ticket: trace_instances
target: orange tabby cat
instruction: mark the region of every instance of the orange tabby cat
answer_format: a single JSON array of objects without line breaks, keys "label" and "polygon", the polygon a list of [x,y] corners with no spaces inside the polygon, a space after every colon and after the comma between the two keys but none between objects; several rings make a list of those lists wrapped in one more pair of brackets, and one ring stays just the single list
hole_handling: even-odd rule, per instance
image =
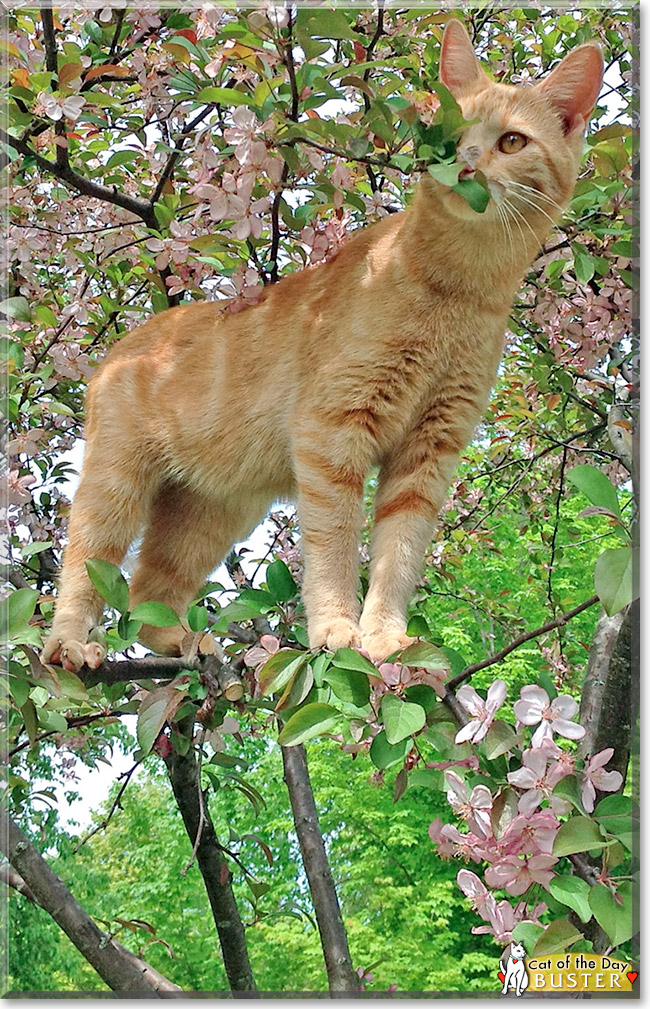
[{"label": "orange tabby cat", "polygon": [[[584,130],[602,83],[602,58],[597,45],[585,44],[572,51],[546,79],[531,88],[496,84],[483,72],[461,23],[452,19],[444,32],[440,64],[441,80],[457,98],[466,118],[480,120],[467,128],[459,146],[465,176],[484,172],[493,197],[483,215],[473,211],[462,197],[425,175],[409,208],[353,235],[332,262],[303,270],[265,289],[262,303],[239,314],[222,313],[216,303],[186,304],[156,316],[114,346],[91,382],[88,395],[85,461],[72,512],[57,607],[43,659],[77,672],[84,663],[96,667],[104,652],[87,638],[103,607],[87,576],[84,561],[96,556],[118,565],[139,531],[144,530],[138,566],[131,585],[131,601],[162,600],[182,614],[202,583],[235,542],[245,538],[275,499],[297,497],[305,562],[303,593],[311,648],[363,647],[377,660],[405,645],[405,610],[458,457],[482,416],[499,362],[510,307],[523,274],[572,193],[582,151]],[[364,478],[376,463],[380,468],[371,551],[370,586],[360,615],[358,599],[358,546]],[[184,629],[144,627],[140,639],[156,651],[178,655]]]}]

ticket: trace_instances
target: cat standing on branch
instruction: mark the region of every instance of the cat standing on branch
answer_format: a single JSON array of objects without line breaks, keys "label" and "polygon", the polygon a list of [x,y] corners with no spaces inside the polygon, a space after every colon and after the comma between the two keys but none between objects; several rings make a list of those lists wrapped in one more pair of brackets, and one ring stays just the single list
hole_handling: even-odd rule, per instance
[{"label": "cat standing on branch", "polygon": [[[405,611],[455,465],[483,414],[502,351],[509,310],[523,274],[572,195],[581,156],[584,132],[603,79],[599,47],[589,43],[575,48],[547,78],[531,88],[496,84],[483,72],[461,23],[452,19],[444,32],[439,74],[470,122],[458,145],[465,179],[481,171],[492,195],[484,214],[476,213],[458,193],[425,175],[409,208],[353,235],[333,261],[300,271],[265,289],[261,304],[231,315],[215,302],[179,306],[153,318],[114,346],[90,384],[87,405],[87,447],[80,484],[73,505],[56,612],[43,660],[74,670],[101,662],[102,650],[87,638],[104,605],[87,577],[85,561],[95,556],[119,565],[132,540],[143,534],[139,560],[131,586],[131,602],[164,601],[182,615],[198,588],[235,542],[244,539],[276,499],[297,498],[305,563],[303,592],[311,648],[364,647],[376,661],[407,645]],[[361,613],[358,600],[358,551],[365,476],[373,465],[380,465],[371,549],[370,585]],[[157,652],[179,655],[184,630],[143,626],[140,639]]]}]

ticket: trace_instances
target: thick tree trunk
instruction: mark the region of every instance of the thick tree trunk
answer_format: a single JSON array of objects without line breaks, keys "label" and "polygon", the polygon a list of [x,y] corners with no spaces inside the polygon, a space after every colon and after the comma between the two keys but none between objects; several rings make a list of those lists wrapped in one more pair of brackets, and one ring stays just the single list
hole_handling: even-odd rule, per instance
[{"label": "thick tree trunk", "polygon": [[284,779],[287,786],[304,866],[308,881],[324,954],[330,992],[353,994],[359,990],[359,981],[352,964],[336,891],[320,828],[305,755],[304,746],[283,747]]},{"label": "thick tree trunk", "polygon": [[203,811],[203,822],[201,827],[201,801],[199,797],[199,767],[192,747],[185,756],[173,752],[165,760],[174,795],[191,842],[195,844],[200,829],[200,837],[196,850],[196,859],[203,878],[217,930],[227,977],[232,990],[255,992],[256,988],[248,955],[244,927],[232,890],[227,862],[219,845],[207,807]]},{"label": "thick tree trunk", "polygon": [[579,756],[586,758],[608,747],[614,747],[614,755],[607,766],[609,770],[619,770],[625,781],[639,708],[639,599],[611,618],[604,614],[599,619],[590,651],[586,675],[582,691],[580,710],[580,721],[587,731],[579,746]]},{"label": "thick tree trunk", "polygon": [[164,997],[162,992],[181,992],[180,988],[169,981],[139,958],[103,933],[51,869],[31,842],[4,810],[0,807],[0,847],[21,879],[27,885],[29,896],[46,910],[111,989],[121,991],[149,993],[151,997]]}]

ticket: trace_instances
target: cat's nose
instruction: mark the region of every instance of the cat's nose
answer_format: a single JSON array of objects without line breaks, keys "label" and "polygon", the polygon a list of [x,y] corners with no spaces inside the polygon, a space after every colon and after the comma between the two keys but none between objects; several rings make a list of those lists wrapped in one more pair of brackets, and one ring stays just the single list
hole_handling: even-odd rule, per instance
[{"label": "cat's nose", "polygon": [[481,148],[477,146],[459,147],[459,153],[461,158],[466,164],[459,174],[461,178],[472,175],[481,156],[482,152]]}]

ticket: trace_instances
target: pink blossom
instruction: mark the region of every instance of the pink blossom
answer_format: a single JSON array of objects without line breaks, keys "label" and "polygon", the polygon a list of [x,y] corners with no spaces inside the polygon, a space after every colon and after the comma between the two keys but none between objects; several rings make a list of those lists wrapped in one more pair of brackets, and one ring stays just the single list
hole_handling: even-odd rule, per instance
[{"label": "pink blossom", "polygon": [[260,636],[259,643],[245,652],[244,657],[244,663],[250,668],[255,668],[256,675],[269,658],[279,650],[280,642],[278,638],[273,635],[268,634]]},{"label": "pink blossom", "polygon": [[491,895],[478,876],[474,873],[465,869],[461,869],[458,873],[456,878],[458,885],[465,895],[470,899],[473,909],[482,915],[483,909],[491,897]]},{"label": "pink blossom", "polygon": [[471,721],[459,730],[455,737],[455,741],[457,744],[467,741],[477,744],[484,739],[494,719],[496,711],[501,707],[505,700],[507,690],[505,682],[498,679],[493,682],[488,691],[486,700],[482,699],[475,689],[469,685],[462,686],[457,693],[457,697],[465,709],[473,716]]},{"label": "pink blossom", "polygon": [[525,815],[530,815],[545,798],[549,798],[553,789],[564,774],[550,768],[547,770],[547,756],[542,748],[537,747],[525,751],[522,757],[522,767],[515,771],[508,773],[507,778],[509,782],[519,788],[527,790],[525,794],[519,799],[518,806],[519,812]]},{"label": "pink blossom", "polygon": [[585,728],[571,721],[578,710],[578,705],[574,698],[569,695],[558,696],[551,702],[546,691],[538,685],[530,685],[522,687],[520,698],[513,706],[516,717],[522,724],[531,726],[540,723],[530,742],[533,748],[539,747],[545,738],[552,739],[552,734],[556,733],[570,739],[577,740],[584,736]]},{"label": "pink blossom", "polygon": [[481,861],[481,856],[477,851],[475,846],[478,839],[472,834],[463,834],[454,826],[450,824],[444,824],[439,817],[433,821],[428,830],[429,837],[438,847],[438,855],[443,858],[460,857],[466,860],[471,860],[477,863]]},{"label": "pink blossom", "polygon": [[621,773],[617,770],[605,772],[604,767],[611,759],[614,754],[614,748],[609,747],[594,755],[585,766],[581,796],[583,805],[585,810],[590,813],[593,811],[596,798],[596,790],[611,792],[617,791],[621,787],[623,780]]},{"label": "pink blossom", "polygon": [[37,114],[43,115],[55,122],[59,121],[64,117],[74,122],[78,119],[85,104],[85,98],[81,95],[71,95],[64,98],[59,98],[47,92],[40,92],[37,96],[37,101],[33,111]]},{"label": "pink blossom", "polygon": [[6,500],[8,504],[21,504],[31,500],[31,495],[28,488],[36,483],[36,477],[30,474],[20,476],[18,470],[11,470],[7,478]]},{"label": "pink blossom", "polygon": [[489,789],[483,785],[476,785],[470,795],[466,785],[456,772],[449,770],[445,772],[445,779],[448,785],[447,798],[454,811],[466,821],[474,833],[483,839],[492,835],[491,814],[493,800]]},{"label": "pink blossom", "polygon": [[535,813],[531,816],[519,814],[511,820],[501,838],[501,844],[508,855],[530,854],[551,854],[554,840],[560,825],[559,821],[552,813],[544,811]]},{"label": "pink blossom", "polygon": [[552,866],[558,861],[557,857],[547,854],[538,854],[523,859],[515,855],[510,855],[495,864],[488,867],[485,872],[485,879],[489,886],[496,888],[505,888],[509,894],[519,896],[526,892],[533,883],[539,883],[548,889],[548,884],[553,876]]}]

